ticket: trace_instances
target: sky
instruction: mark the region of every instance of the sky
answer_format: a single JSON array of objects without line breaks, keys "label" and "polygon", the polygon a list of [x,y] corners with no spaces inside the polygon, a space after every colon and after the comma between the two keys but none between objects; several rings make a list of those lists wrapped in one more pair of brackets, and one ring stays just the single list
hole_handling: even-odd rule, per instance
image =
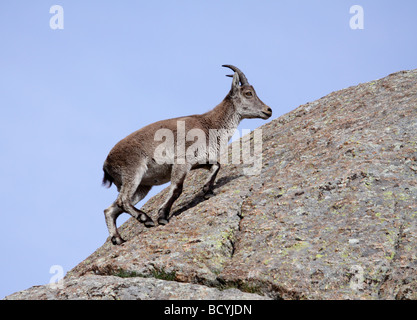
[{"label": "sky", "polygon": [[[132,132],[154,121],[190,114],[203,113],[219,104],[231,88],[231,79],[224,76],[230,73],[222,64],[234,64],[243,71],[261,99],[273,109],[273,116],[268,120],[243,120],[238,129],[254,129],[308,102],[316,100],[334,91],[383,77],[394,72],[417,68],[416,14],[417,2],[412,0],[297,0],[285,1],[271,0],[107,1],[9,0],[0,2],[0,200],[1,230],[0,298],[35,285],[46,284],[57,275],[56,266],[66,273],[102,245],[108,236],[103,211],[116,199],[116,188],[106,189],[101,186],[103,163],[108,153],[117,142]],[[63,9],[63,29],[53,29],[61,20],[53,18],[56,12],[49,9],[54,5],[60,5]],[[349,12],[353,4],[363,8],[363,20],[359,11]],[[160,189],[153,189],[145,200],[138,204],[139,208]],[[118,220],[118,226],[130,216],[124,214]],[[363,29],[355,29],[359,23],[363,21]]]}]

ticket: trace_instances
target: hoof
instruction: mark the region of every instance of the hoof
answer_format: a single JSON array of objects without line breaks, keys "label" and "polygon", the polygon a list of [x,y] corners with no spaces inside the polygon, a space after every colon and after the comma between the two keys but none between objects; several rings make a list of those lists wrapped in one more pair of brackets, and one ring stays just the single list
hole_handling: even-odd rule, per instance
[{"label": "hoof", "polygon": [[140,215],[138,220],[143,223],[144,223],[150,219],[145,213],[144,213],[140,214]]},{"label": "hoof", "polygon": [[168,224],[169,221],[167,219],[163,218],[158,218],[158,222],[160,225],[164,225]]},{"label": "hoof", "polygon": [[147,220],[149,221],[144,222],[145,227],[150,228],[155,226],[155,223],[151,220]]},{"label": "hoof", "polygon": [[204,192],[204,197],[206,200],[209,199],[215,195],[213,191],[211,190],[207,191],[205,194]]},{"label": "hoof", "polygon": [[150,228],[150,227],[154,227],[155,225],[155,224],[151,218],[144,213],[142,213],[139,217],[139,219],[138,220],[143,223],[144,223],[145,227]]},{"label": "hoof", "polygon": [[117,237],[113,236],[112,238],[111,236],[111,241],[113,245],[120,245],[125,242],[127,242],[120,237],[121,236]]}]

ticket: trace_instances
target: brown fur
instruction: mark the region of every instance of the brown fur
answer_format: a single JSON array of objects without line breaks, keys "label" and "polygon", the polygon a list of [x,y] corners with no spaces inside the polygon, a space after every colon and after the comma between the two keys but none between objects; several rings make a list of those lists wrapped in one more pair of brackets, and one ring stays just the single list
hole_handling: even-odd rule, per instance
[{"label": "brown fur", "polygon": [[[153,185],[158,185],[171,181],[170,193],[168,198],[160,208],[158,221],[161,225],[168,223],[168,217],[171,206],[181,193],[184,179],[190,170],[203,167],[210,170],[211,174],[204,185],[203,189],[206,194],[212,194],[212,189],[215,179],[220,167],[220,163],[202,165],[189,163],[181,164],[159,164],[155,162],[154,155],[155,149],[162,143],[155,140],[155,133],[162,128],[171,130],[177,146],[177,121],[183,121],[185,125],[185,132],[195,128],[201,129],[208,138],[210,129],[224,129],[229,130],[227,140],[243,118],[259,118],[268,119],[273,111],[258,98],[253,87],[247,84],[240,86],[238,73],[236,72],[233,77],[232,89],[222,102],[212,110],[200,115],[194,115],[159,121],[148,125],[134,132],[116,144],[109,154],[103,166],[104,174],[103,183],[114,183],[120,192],[117,199],[105,212],[106,221],[113,244],[119,244],[124,241],[117,232],[115,222],[118,215],[123,212],[127,212],[142,222],[148,227],[154,226],[152,219],[143,212],[133,206],[144,197]],[[192,141],[185,141],[185,149],[194,143]],[[219,148],[219,145],[211,147]]]}]

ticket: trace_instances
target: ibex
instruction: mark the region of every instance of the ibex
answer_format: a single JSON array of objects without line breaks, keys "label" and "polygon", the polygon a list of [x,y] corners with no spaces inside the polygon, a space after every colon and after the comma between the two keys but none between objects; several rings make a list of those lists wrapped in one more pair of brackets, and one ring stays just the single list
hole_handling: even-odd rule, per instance
[{"label": "ibex", "polygon": [[[159,129],[172,130],[175,139],[179,139],[177,135],[177,124],[181,123],[186,133],[193,129],[201,130],[208,138],[209,130],[216,129],[227,137],[207,140],[207,145],[204,149],[206,153],[220,149],[220,140],[226,138],[228,141],[242,119],[249,118],[255,118],[268,119],[272,114],[272,110],[259,99],[254,89],[249,83],[243,72],[233,65],[222,65],[233,70],[235,75],[227,75],[233,77],[231,89],[222,102],[213,109],[203,114],[193,115],[165,120],[148,125],[124,138],[113,147],[103,165],[104,176],[103,185],[115,184],[119,192],[117,199],[111,206],[104,210],[105,218],[112,243],[118,245],[124,242],[117,230],[116,218],[125,211],[148,227],[155,226],[153,220],[144,212],[134,206],[144,198],[153,186],[171,182],[168,196],[158,211],[158,223],[162,225],[167,224],[170,210],[174,202],[180,195],[183,189],[183,183],[190,170],[201,168],[209,169],[210,173],[203,187],[204,196],[209,196],[213,194],[213,187],[216,176],[220,168],[220,161],[209,161],[209,156],[204,157],[207,163],[201,163],[201,154],[199,159],[192,159],[188,158],[184,161],[175,161],[178,157],[179,150],[174,151],[172,163],[159,163],[155,156],[157,147],[162,143],[155,138]],[[185,141],[185,147],[189,146],[193,142]]]}]

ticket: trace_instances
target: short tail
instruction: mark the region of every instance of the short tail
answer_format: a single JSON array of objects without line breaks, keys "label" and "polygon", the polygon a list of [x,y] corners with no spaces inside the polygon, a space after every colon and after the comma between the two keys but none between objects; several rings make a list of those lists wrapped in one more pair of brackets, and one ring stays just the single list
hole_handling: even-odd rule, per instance
[{"label": "short tail", "polygon": [[103,168],[104,174],[102,182],[102,185],[106,187],[106,188],[110,188],[112,184],[114,181],[111,175]]}]

